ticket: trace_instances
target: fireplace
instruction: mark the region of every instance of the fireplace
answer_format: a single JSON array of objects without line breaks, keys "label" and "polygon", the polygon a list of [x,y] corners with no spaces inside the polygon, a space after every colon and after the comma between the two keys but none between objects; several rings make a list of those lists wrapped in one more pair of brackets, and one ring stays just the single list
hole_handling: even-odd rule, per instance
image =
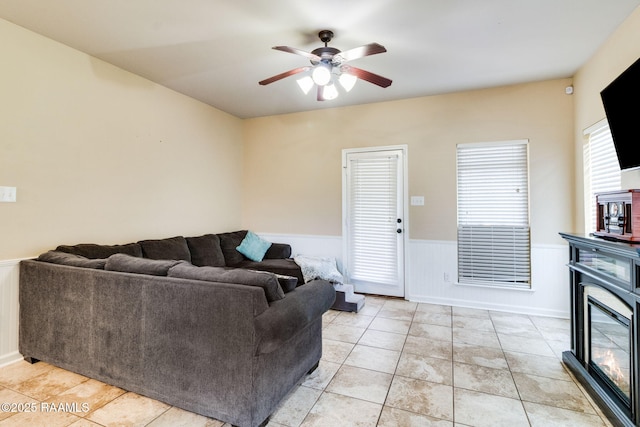
[{"label": "fireplace", "polygon": [[594,378],[618,405],[621,409],[630,414],[631,410],[631,341],[630,326],[632,318],[632,310],[612,293],[595,285],[584,285],[585,305],[585,360],[587,364],[587,369]]},{"label": "fireplace", "polygon": [[640,245],[606,240],[598,237],[561,234],[570,244],[570,279],[572,332],[571,337],[571,350],[563,352],[563,360],[614,425],[640,427],[638,369],[638,313],[640,309]]}]

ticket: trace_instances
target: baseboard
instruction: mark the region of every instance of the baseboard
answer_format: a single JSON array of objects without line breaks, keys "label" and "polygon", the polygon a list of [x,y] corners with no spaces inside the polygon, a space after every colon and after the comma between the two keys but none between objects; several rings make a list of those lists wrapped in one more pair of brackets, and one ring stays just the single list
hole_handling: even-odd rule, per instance
[{"label": "baseboard", "polygon": [[473,301],[461,299],[432,297],[410,297],[410,301],[421,303],[425,303],[460,307],[486,310],[529,315],[569,319],[569,311],[549,309],[538,307],[524,306],[520,305],[518,306],[479,301]]},{"label": "baseboard", "polygon": [[17,362],[23,359],[23,356],[17,351],[11,353],[0,356],[0,368]]}]

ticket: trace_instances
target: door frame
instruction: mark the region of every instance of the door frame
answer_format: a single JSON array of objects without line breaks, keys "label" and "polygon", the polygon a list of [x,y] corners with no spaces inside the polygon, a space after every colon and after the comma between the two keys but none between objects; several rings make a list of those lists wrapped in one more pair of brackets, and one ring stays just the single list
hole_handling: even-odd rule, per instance
[{"label": "door frame", "polygon": [[402,270],[403,278],[401,286],[401,297],[406,299],[407,292],[408,268],[407,264],[408,252],[408,239],[409,224],[408,169],[408,144],[403,144],[399,145],[384,146],[342,149],[342,239],[343,261],[345,268],[348,264],[347,259],[348,255],[347,228],[347,181],[346,177],[347,159],[347,154],[390,151],[402,151],[402,183],[403,187],[401,197],[402,197],[403,221],[402,246],[402,264],[399,268]]}]

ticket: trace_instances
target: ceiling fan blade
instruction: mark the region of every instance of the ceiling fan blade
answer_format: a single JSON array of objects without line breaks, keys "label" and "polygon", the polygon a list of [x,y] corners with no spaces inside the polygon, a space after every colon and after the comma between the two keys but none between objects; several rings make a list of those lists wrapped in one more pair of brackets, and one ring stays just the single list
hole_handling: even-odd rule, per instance
[{"label": "ceiling fan blade", "polygon": [[359,78],[379,86],[385,88],[391,85],[392,81],[389,79],[362,69],[350,66],[344,66],[340,68],[344,72],[354,75]]},{"label": "ceiling fan blade", "polygon": [[349,61],[367,56],[386,52],[386,48],[378,43],[371,43],[366,45],[355,48],[336,54],[333,58],[333,63],[343,63]]},{"label": "ceiling fan blade", "polygon": [[303,56],[308,58],[308,59],[316,61],[320,61],[321,59],[319,56],[313,53],[294,48],[287,46],[276,46],[272,48],[274,49]]},{"label": "ceiling fan blade", "polygon": [[266,85],[282,79],[308,70],[311,68],[308,66],[304,66],[306,67],[301,67],[287,71],[269,78],[261,81],[258,83],[261,85]]},{"label": "ceiling fan blade", "polygon": [[325,101],[324,94],[324,86],[318,86],[317,89],[317,101]]}]

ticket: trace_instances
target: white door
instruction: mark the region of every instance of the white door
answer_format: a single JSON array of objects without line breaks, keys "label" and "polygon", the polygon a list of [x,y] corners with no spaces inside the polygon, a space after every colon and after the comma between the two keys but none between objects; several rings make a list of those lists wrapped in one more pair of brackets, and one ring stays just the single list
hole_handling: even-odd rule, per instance
[{"label": "white door", "polygon": [[344,271],[345,283],[353,285],[356,292],[395,296],[404,296],[404,277],[405,217],[405,158],[406,146],[360,150],[343,150],[343,209]]}]

